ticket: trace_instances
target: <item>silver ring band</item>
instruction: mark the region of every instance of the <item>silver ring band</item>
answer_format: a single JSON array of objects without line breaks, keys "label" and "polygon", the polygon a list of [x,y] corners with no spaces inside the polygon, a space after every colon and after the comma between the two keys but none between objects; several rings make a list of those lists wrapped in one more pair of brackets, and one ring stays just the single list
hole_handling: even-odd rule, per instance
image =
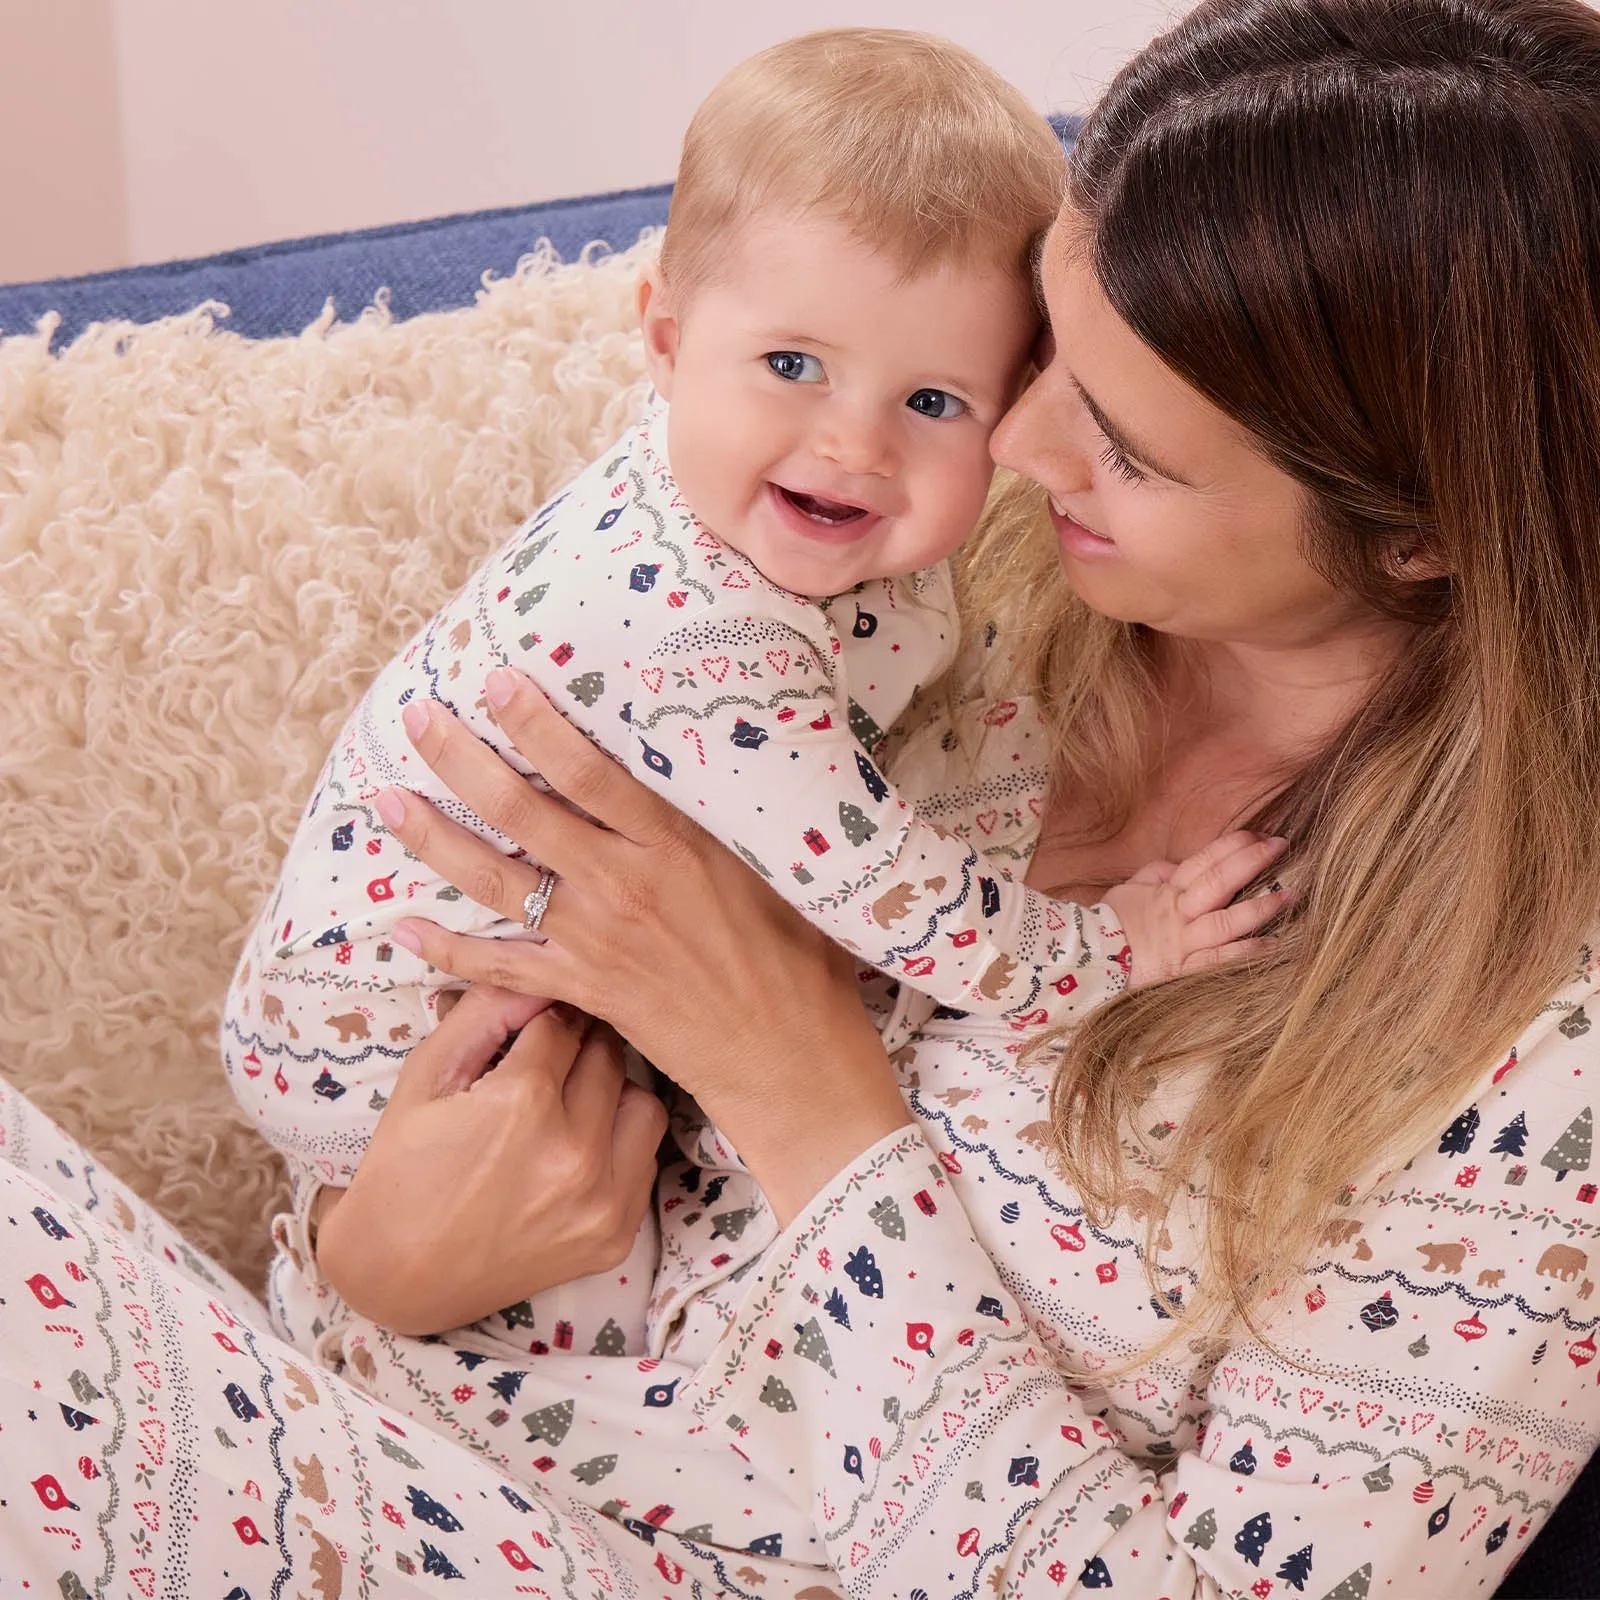
[{"label": "silver ring band", "polygon": [[556,873],[547,868],[541,868],[539,883],[526,897],[523,904],[525,929],[537,933],[547,910],[557,881]]}]

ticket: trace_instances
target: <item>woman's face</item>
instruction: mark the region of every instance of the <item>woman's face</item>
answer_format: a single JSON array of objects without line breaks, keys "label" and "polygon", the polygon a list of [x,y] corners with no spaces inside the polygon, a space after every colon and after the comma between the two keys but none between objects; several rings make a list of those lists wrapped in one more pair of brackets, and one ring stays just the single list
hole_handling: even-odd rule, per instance
[{"label": "woman's face", "polygon": [[1301,553],[1306,492],[1258,451],[1242,428],[1170,370],[1116,314],[1099,285],[1078,219],[1064,211],[1046,240],[1039,271],[1051,329],[1039,357],[1044,370],[999,424],[990,441],[995,461],[1036,481],[1048,491],[1065,575],[1079,595],[1097,611],[1183,638],[1265,648],[1302,648],[1371,623],[1370,613],[1353,597],[1334,590]]}]

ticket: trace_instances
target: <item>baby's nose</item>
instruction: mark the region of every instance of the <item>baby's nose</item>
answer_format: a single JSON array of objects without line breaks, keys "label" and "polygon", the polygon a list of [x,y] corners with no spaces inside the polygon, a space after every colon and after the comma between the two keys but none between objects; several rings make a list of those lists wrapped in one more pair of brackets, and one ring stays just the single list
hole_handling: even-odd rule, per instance
[{"label": "baby's nose", "polygon": [[845,473],[862,476],[886,476],[894,470],[894,456],[890,429],[876,416],[858,412],[828,417],[819,429],[815,443],[819,455],[835,464]]}]

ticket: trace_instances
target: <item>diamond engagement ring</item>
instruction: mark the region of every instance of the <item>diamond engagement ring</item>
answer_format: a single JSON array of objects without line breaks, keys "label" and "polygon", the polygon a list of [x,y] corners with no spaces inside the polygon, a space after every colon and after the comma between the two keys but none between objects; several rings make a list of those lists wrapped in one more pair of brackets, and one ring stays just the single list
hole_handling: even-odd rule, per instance
[{"label": "diamond engagement ring", "polygon": [[526,897],[523,904],[525,928],[537,934],[550,902],[557,879],[556,874],[547,868],[541,868],[539,883]]}]

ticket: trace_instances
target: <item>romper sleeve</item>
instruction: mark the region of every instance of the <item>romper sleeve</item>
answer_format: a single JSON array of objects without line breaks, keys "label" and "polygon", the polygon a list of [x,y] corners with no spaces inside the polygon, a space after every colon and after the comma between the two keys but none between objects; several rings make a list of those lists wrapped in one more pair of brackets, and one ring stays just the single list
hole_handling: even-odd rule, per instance
[{"label": "romper sleeve", "polygon": [[883,774],[866,747],[877,732],[851,697],[832,620],[822,609],[797,601],[758,612],[750,606],[713,608],[660,640],[639,664],[630,711],[633,771],[734,850],[809,919],[862,959],[944,1004],[966,1011],[1055,1022],[1091,1007],[1125,985],[1126,941],[1113,911],[1050,900],[984,862],[968,842],[923,819]]},{"label": "romper sleeve", "polygon": [[[1593,1325],[1576,1286],[1557,1281],[1531,1316],[1506,1310],[1507,1296],[1462,1294],[1427,1276],[1417,1258],[1438,1235],[1437,1212],[1382,1197],[1355,1219],[1375,1243],[1357,1278],[1320,1261],[1272,1329],[1294,1366],[1256,1343],[1229,1348],[1188,1397],[1205,1420],[1191,1443],[1160,1464],[1136,1457],[1068,1377],[982,1247],[921,1131],[904,1130],[867,1151],[788,1228],[704,1371],[694,1400],[702,1421],[751,1459],[792,1465],[791,1494],[812,1512],[834,1568],[850,1595],[1057,1596],[1103,1589],[1134,1598],[1304,1595],[1334,1600],[1403,1593],[1411,1600],[1491,1592],[1583,1463],[1596,1434]],[[1480,1251],[1505,1260],[1518,1244],[1516,1227],[1479,1215],[1473,1225]],[[1553,1265],[1577,1275],[1576,1254],[1557,1249]]]}]

